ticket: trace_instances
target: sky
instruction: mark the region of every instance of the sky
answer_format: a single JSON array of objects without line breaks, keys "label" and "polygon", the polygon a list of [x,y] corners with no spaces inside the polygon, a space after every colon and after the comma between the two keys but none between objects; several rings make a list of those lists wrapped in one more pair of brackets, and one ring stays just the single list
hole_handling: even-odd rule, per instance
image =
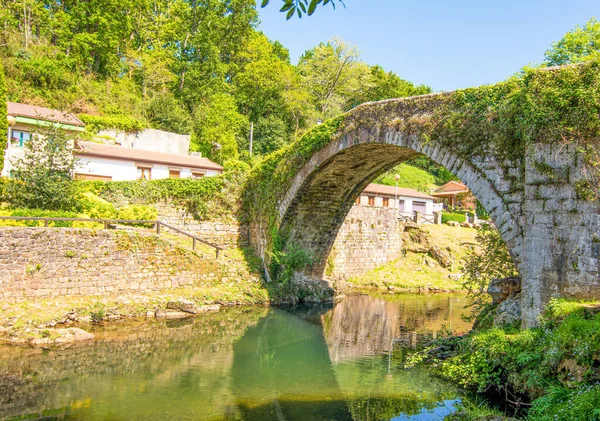
[{"label": "sky", "polygon": [[426,84],[438,92],[499,82],[511,76],[525,65],[542,63],[545,50],[577,25],[583,25],[592,17],[600,18],[600,0],[360,0],[345,0],[346,8],[339,6],[334,10],[328,6],[318,8],[313,16],[285,21],[285,14],[279,12],[282,0],[271,0],[271,4],[260,10],[260,28],[270,39],[279,41],[290,50],[292,62],[296,63],[303,52],[335,36],[339,36],[359,49],[365,62],[372,65],[378,64],[417,84]]}]

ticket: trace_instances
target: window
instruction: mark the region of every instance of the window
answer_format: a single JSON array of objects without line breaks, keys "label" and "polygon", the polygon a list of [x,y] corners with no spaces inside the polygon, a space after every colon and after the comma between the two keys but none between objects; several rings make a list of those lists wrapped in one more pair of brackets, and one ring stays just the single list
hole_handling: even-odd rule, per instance
[{"label": "window", "polygon": [[389,207],[389,198],[383,198],[383,206],[385,207]]},{"label": "window", "polygon": [[137,179],[142,180],[151,180],[151,168],[149,167],[142,167],[138,166],[137,169]]},{"label": "window", "polygon": [[180,170],[169,170],[169,178],[180,178]]},{"label": "window", "polygon": [[368,202],[369,206],[374,206],[375,204],[375,197],[373,196],[368,196]]},{"label": "window", "polygon": [[359,205],[361,204],[361,197],[359,196],[356,200],[356,204]]},{"label": "window", "polygon": [[16,146],[23,147],[25,142],[31,139],[31,133],[26,131],[18,130],[12,130],[11,133],[11,145]]},{"label": "window", "polygon": [[195,178],[201,178],[205,176],[205,174],[201,172],[192,172],[192,177]]}]

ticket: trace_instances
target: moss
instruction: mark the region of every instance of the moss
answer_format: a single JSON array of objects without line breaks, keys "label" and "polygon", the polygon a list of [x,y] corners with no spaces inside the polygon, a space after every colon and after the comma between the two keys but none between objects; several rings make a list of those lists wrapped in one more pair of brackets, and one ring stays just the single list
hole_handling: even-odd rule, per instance
[{"label": "moss", "polygon": [[[494,158],[504,174],[512,176],[505,179],[514,181],[510,191],[522,191],[526,152],[532,144],[573,145],[586,151],[586,166],[590,174],[579,188],[581,199],[596,200],[584,187],[597,191],[600,166],[597,155],[600,126],[600,59],[579,65],[540,69],[525,69],[518,75],[495,85],[398,100],[392,100],[360,106],[346,114],[317,127],[289,146],[271,155],[252,171],[243,194],[243,206],[245,219],[261,224],[264,232],[269,233],[267,240],[267,253],[273,249],[281,221],[279,205],[299,171],[315,153],[344,133],[358,127],[379,126],[401,131],[405,135],[416,135],[423,143],[433,142],[446,147],[468,162],[474,162],[484,158]],[[549,167],[541,163],[545,172]],[[513,175],[517,170],[519,177]]]},{"label": "moss", "polygon": [[0,173],[3,169],[4,163],[4,156],[7,145],[8,140],[6,134],[8,129],[7,118],[7,100],[6,83],[5,79],[4,70],[2,65],[0,62],[0,134],[3,134],[0,137]]}]

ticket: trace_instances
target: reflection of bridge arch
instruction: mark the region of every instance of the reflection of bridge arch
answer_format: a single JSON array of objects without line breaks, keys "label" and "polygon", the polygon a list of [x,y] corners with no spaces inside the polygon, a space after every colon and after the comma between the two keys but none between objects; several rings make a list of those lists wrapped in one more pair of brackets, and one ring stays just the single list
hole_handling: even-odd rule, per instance
[{"label": "reflection of bridge arch", "polygon": [[[593,146],[598,134],[588,134],[586,139],[572,140],[565,145],[560,134],[573,128],[558,127],[556,121],[573,121],[578,119],[576,97],[568,107],[558,106],[553,112],[563,118],[552,119],[544,134],[526,142],[520,139],[525,135],[517,130],[509,131],[515,140],[512,146],[506,129],[513,121],[528,120],[527,109],[514,108],[516,114],[505,115],[507,121],[499,120],[496,114],[471,116],[472,110],[452,101],[457,98],[476,97],[479,91],[466,91],[455,94],[437,94],[365,104],[338,119],[320,126],[290,147],[267,160],[254,171],[246,192],[249,217],[253,223],[251,241],[262,257],[268,260],[275,244],[284,249],[293,245],[310,253],[314,257],[313,264],[298,274],[314,280],[322,280],[327,258],[339,228],[357,196],[376,176],[417,155],[424,155],[443,165],[465,183],[482,203],[499,229],[523,278],[522,306],[524,325],[534,325],[543,305],[554,295],[588,298],[600,296],[600,210],[597,204],[579,197],[577,186],[590,175],[578,150],[580,145]],[[572,72],[572,67],[536,72],[538,85],[561,86],[563,73]],[[461,131],[463,124],[496,129],[495,133]],[[520,94],[529,101],[537,100],[536,92],[527,91],[532,84],[522,83]],[[581,67],[586,72],[578,82],[582,89],[589,89],[589,69]],[[454,121],[460,116],[458,125],[445,126],[445,121]],[[495,136],[502,137],[503,141],[497,144]]]}]

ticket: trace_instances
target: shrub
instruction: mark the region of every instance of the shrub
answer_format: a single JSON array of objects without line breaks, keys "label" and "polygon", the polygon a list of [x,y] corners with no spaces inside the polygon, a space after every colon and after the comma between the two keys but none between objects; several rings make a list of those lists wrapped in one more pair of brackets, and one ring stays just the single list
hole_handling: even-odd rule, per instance
[{"label": "shrub", "polygon": [[133,220],[150,220],[148,221],[156,220],[158,216],[157,210],[153,207],[149,206],[137,205],[129,205],[131,206],[126,206],[118,210],[118,219]]}]

